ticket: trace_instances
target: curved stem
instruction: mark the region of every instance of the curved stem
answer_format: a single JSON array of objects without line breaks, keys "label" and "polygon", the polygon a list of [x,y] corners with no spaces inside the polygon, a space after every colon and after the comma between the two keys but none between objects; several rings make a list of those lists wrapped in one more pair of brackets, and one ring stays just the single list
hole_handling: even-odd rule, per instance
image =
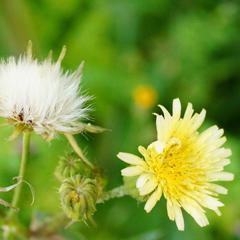
[{"label": "curved stem", "polygon": [[104,193],[100,199],[99,198],[98,203],[102,203],[109,200],[114,198],[118,198],[122,197],[126,195],[128,195],[128,194],[124,185],[123,185],[116,187],[109,191]]},{"label": "curved stem", "polygon": [[73,149],[76,153],[81,159],[84,163],[92,169],[94,169],[94,165],[90,162],[88,160],[83,153],[76,140],[73,135],[65,133],[66,134],[64,134],[67,139],[72,147]]},{"label": "curved stem", "polygon": [[[21,161],[20,166],[19,173],[18,177],[19,177],[24,180],[24,176],[26,167],[26,163],[28,159],[29,155],[30,139],[30,132],[23,132],[22,149]],[[11,205],[15,208],[17,208],[21,193],[22,188],[22,184],[19,184],[15,189]],[[14,215],[16,211],[15,210],[11,208],[9,211],[8,218],[11,219]]]}]

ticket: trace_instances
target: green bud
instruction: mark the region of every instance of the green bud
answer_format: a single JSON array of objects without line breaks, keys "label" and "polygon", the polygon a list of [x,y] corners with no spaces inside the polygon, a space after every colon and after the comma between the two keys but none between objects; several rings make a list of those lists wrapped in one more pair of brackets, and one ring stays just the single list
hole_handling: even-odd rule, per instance
[{"label": "green bud", "polygon": [[61,203],[63,210],[67,216],[69,218],[74,221],[81,220],[85,221],[92,220],[92,216],[96,210],[96,203],[98,196],[98,189],[97,184],[95,179],[86,178],[79,175],[78,175],[65,179],[60,187],[59,191],[61,200]]},{"label": "green bud", "polygon": [[142,202],[146,200],[145,198],[147,197],[143,196],[140,196],[139,191],[136,186],[137,177],[123,177],[125,191],[126,191],[129,196],[130,194],[130,196],[138,201]]},{"label": "green bud", "polygon": [[65,156],[60,158],[58,165],[55,171],[55,175],[57,178],[57,179],[61,181],[64,180],[64,179],[78,174],[86,176],[90,176],[91,174],[90,170],[74,153],[70,153]]}]

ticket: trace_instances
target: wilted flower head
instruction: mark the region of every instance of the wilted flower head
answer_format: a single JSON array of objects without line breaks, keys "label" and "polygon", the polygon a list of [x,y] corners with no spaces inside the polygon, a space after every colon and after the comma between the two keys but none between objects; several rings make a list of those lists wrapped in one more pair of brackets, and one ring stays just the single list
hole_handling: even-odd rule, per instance
[{"label": "wilted flower head", "polygon": [[62,208],[65,213],[71,220],[76,221],[81,220],[86,221],[91,220],[92,215],[96,212],[96,203],[98,196],[98,189],[96,181],[97,180],[84,177],[79,175],[76,175],[69,178],[65,179],[61,186],[59,190]]},{"label": "wilted flower head", "polygon": [[79,95],[79,88],[83,65],[81,64],[78,70],[72,73],[63,71],[61,67],[61,62],[65,54],[66,50],[64,46],[57,62],[52,62],[51,56],[42,61],[32,58],[32,47],[30,42],[26,54],[18,58],[10,57],[6,60],[2,60],[0,64],[0,117],[3,117],[16,126],[17,131],[32,130],[50,140],[57,132],[64,133],[73,133],[78,132],[81,127],[80,121],[86,117],[86,113],[88,109],[83,106],[89,98],[83,95]]},{"label": "wilted flower head", "polygon": [[149,145],[146,149],[140,145],[139,150],[143,157],[139,157],[128,153],[119,153],[117,157],[132,166],[122,169],[122,175],[128,177],[137,177],[136,186],[141,196],[146,196],[147,200],[144,208],[146,212],[150,212],[159,200],[163,194],[167,201],[167,210],[169,218],[174,221],[175,220],[179,230],[184,230],[184,221],[182,213],[182,208],[190,214],[201,227],[206,226],[208,223],[204,208],[208,208],[220,215],[219,207],[223,207],[223,203],[218,200],[218,194],[227,194],[227,189],[219,185],[212,183],[216,181],[229,181],[233,179],[233,174],[223,171],[224,167],[231,162],[228,158],[231,154],[231,150],[221,146],[227,141],[223,134],[223,130],[213,126],[200,133],[197,131],[204,121],[206,111],[202,110],[200,114],[194,113],[191,102],[189,103],[183,117],[181,117],[181,104],[178,98],[173,101],[173,111],[172,115],[162,106],[160,106],[165,116],[156,114],[157,136],[157,140]]}]

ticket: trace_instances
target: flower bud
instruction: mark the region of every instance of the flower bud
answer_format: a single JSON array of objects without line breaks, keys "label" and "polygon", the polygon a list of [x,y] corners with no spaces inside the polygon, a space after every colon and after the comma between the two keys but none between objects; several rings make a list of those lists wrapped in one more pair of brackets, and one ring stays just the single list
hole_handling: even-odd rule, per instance
[{"label": "flower bud", "polygon": [[146,201],[145,200],[146,196],[141,196],[139,193],[139,191],[136,186],[136,182],[137,178],[135,177],[123,177],[124,184],[125,190],[129,196],[130,195],[133,198],[140,202]]},{"label": "flower bud", "polygon": [[98,189],[97,184],[95,179],[86,178],[78,175],[65,179],[60,187],[59,191],[61,200],[61,203],[63,210],[67,216],[69,218],[74,221],[81,220],[86,221],[91,220],[91,216],[95,213],[96,209],[96,203],[98,196]]},{"label": "flower bud", "polygon": [[60,158],[58,165],[55,171],[55,175],[57,178],[57,179],[61,181],[65,179],[78,174],[86,176],[90,176],[91,175],[90,170],[74,153],[70,153],[65,156]]}]

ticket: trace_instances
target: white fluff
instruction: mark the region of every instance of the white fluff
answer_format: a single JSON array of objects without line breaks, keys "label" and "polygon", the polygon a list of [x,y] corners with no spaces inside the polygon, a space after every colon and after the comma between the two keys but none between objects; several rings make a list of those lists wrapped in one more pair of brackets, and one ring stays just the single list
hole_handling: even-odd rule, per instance
[{"label": "white fluff", "polygon": [[11,57],[6,60],[2,60],[0,64],[0,116],[8,119],[16,125],[22,125],[33,130],[44,137],[50,139],[54,136],[56,132],[67,133],[76,133],[81,127],[81,120],[86,117],[86,113],[89,109],[84,107],[89,97],[83,95],[79,95],[79,87],[82,71],[82,63],[78,70],[72,73],[64,72],[61,68],[61,61],[65,54],[65,47],[62,51],[56,64],[49,58],[41,62],[32,58],[31,49],[31,43],[30,43],[27,54],[18,58]]}]

